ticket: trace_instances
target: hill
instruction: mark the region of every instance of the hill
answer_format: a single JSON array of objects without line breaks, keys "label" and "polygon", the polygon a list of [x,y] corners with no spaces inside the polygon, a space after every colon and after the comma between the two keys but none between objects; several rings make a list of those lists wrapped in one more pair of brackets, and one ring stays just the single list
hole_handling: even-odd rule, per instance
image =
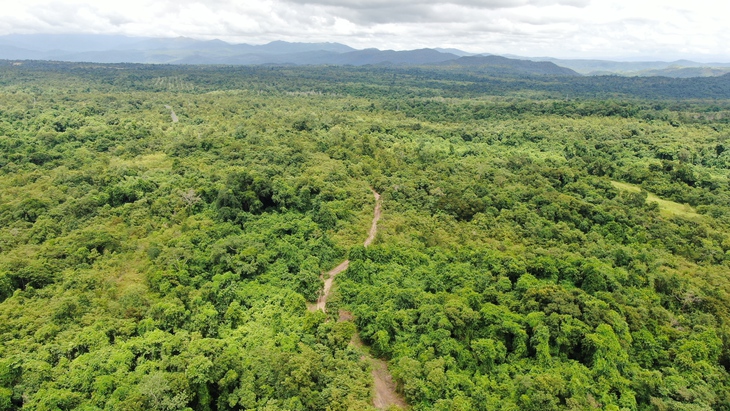
[{"label": "hill", "polygon": [[443,67],[464,68],[485,74],[502,75],[541,75],[564,76],[581,76],[576,72],[567,68],[559,66],[551,62],[536,62],[528,60],[511,59],[499,56],[464,56],[457,59],[446,61],[438,65]]}]

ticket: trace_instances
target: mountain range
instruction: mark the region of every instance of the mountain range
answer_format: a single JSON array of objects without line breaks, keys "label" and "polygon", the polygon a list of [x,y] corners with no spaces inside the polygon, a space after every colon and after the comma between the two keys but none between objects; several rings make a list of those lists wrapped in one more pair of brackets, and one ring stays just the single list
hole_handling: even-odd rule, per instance
[{"label": "mountain range", "polygon": [[170,38],[133,37],[113,35],[62,34],[13,34],[0,37],[0,59],[13,60],[50,60],[76,62],[117,63],[188,64],[256,65],[272,64],[279,65],[384,65],[457,67],[466,70],[482,71],[494,75],[506,74],[529,75],[558,75],[567,76],[612,74],[617,75],[644,76],[693,77],[724,75],[730,71],[730,63],[704,64],[685,60],[673,62],[627,62],[600,60],[567,60],[548,57],[536,58],[510,55],[500,56],[470,53],[452,48],[423,49],[402,51],[371,49],[358,50],[340,43],[296,43],[277,41],[261,45],[233,44],[218,40],[198,40],[184,37]]},{"label": "mountain range", "polygon": [[548,57],[524,57],[513,55],[507,55],[506,57],[536,61],[543,61],[552,62],[560,66],[569,68],[583,75],[614,75],[639,76],[695,77],[718,76],[730,72],[730,63],[703,63],[687,60],[679,60],[670,62],[658,61],[618,61],[587,59],[560,59]]}]

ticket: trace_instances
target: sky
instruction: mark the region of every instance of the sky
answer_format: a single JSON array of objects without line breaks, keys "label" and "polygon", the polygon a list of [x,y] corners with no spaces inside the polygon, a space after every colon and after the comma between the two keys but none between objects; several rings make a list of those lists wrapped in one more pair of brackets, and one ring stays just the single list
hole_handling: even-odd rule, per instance
[{"label": "sky", "polygon": [[683,58],[706,62],[730,62],[730,2],[723,0],[258,0],[114,0],[0,0],[0,34],[55,33],[89,33],[160,37],[184,36],[200,39],[219,39],[233,43],[261,44],[276,40],[300,42],[340,42],[359,49],[373,47],[381,49],[454,48],[477,53],[508,54],[533,57],[548,56],[562,58],[597,58],[627,60],[674,60]]}]

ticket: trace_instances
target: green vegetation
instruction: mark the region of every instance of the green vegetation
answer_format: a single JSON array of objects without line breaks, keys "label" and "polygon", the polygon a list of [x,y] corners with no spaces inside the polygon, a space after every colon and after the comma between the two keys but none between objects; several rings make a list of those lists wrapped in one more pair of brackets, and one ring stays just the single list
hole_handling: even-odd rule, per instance
[{"label": "green vegetation", "polygon": [[[385,359],[407,402],[416,410],[530,410],[573,409],[679,410],[730,409],[730,105],[726,79],[504,78],[449,70],[325,67],[195,67],[29,63],[22,66],[0,65],[0,409],[67,410],[321,410],[372,409],[370,365],[349,342],[356,330],[375,356]],[[322,283],[319,274],[350,258],[350,269],[338,275],[327,312],[307,313],[306,302],[315,300]],[[376,241],[366,249],[361,245],[369,230],[374,202],[370,187],[382,194],[383,212]],[[353,312],[355,321],[337,322],[338,308]],[[167,104],[180,120],[173,124]]]},{"label": "green vegetation", "polygon": [[646,195],[646,203],[655,203],[662,212],[669,216],[680,216],[686,218],[700,218],[701,216],[697,213],[695,209],[687,204],[680,204],[676,202],[662,199],[653,194],[649,193],[641,194],[642,192],[641,188],[635,185],[631,184],[612,181],[611,184],[618,189],[641,195],[641,196]]}]

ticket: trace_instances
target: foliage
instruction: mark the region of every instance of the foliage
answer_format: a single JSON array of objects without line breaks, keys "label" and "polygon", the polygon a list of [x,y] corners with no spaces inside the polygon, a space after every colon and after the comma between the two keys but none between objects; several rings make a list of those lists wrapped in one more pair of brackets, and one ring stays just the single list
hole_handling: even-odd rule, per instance
[{"label": "foliage", "polygon": [[[386,360],[400,389],[414,409],[728,409],[730,350],[730,210],[728,109],[726,84],[719,80],[498,78],[446,69],[287,67],[192,67],[30,63],[0,69],[0,409],[216,410],[235,409],[337,410],[370,408],[371,375],[357,348],[347,343],[355,331],[351,324],[336,322],[337,308],[352,310],[361,338]],[[305,310],[322,287],[320,273],[340,263],[348,255],[351,267],[336,278],[336,295],[327,314]],[[372,216],[372,187],[383,196],[384,215],[374,246],[362,248]],[[180,121],[172,124],[166,105],[172,106]]]}]

